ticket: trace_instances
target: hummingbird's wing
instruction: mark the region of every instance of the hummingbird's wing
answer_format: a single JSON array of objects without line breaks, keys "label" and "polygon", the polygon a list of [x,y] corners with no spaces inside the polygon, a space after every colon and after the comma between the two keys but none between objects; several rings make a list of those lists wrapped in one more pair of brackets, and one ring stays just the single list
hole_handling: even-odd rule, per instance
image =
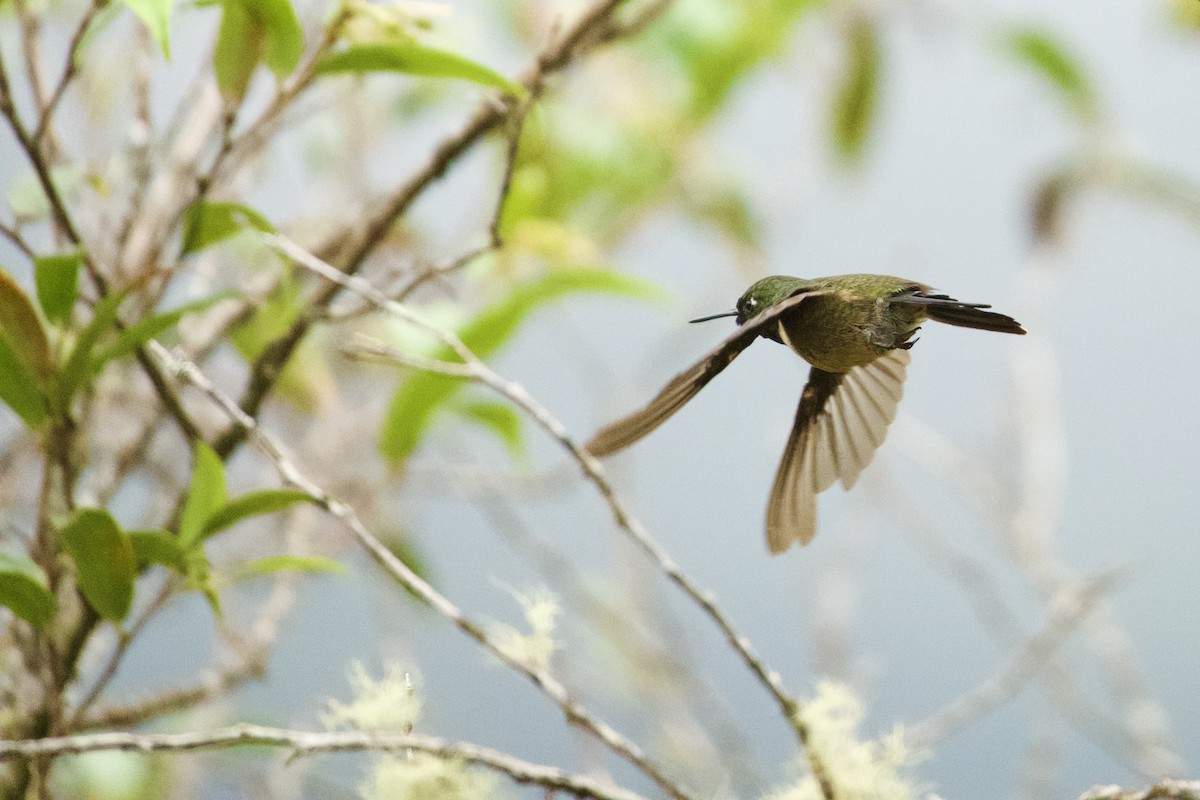
[{"label": "hummingbird's wing", "polygon": [[906,350],[896,349],[867,364],[843,373],[828,372],[814,368],[802,393],[794,424],[775,479],[767,511],[767,544],[772,555],[783,552],[796,542],[803,546],[810,542],[816,531],[816,495],[840,480],[846,489],[851,488],[884,439],[888,427],[895,417],[910,357]]},{"label": "hummingbird's wing", "polygon": [[585,448],[597,457],[603,457],[621,450],[637,442],[664,422],[684,405],[725,368],[764,331],[772,329],[779,317],[811,297],[824,292],[800,292],[771,306],[739,327],[718,346],[686,370],[674,377],[646,407],[605,427],[586,444]]}]

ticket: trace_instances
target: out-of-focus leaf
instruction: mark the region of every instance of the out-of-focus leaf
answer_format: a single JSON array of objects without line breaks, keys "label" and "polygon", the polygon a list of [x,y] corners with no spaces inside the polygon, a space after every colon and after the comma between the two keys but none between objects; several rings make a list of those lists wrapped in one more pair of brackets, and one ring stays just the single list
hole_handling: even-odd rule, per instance
[{"label": "out-of-focus leaf", "polygon": [[107,28],[124,10],[125,6],[119,3],[110,3],[92,17],[86,29],[80,38],[73,55],[77,67],[81,62],[81,58],[101,32]]},{"label": "out-of-focus leaf", "polygon": [[220,598],[212,579],[210,562],[202,544],[184,551],[187,581],[190,588],[201,593],[205,598],[216,616],[220,617],[222,613]]},{"label": "out-of-focus leaf", "polygon": [[832,111],[832,135],[836,152],[846,162],[857,162],[863,153],[870,129],[875,117],[880,66],[880,51],[875,29],[868,19],[860,17],[851,22],[847,37],[845,70],[835,96]]},{"label": "out-of-focus leaf", "polygon": [[472,401],[455,405],[455,409],[467,419],[478,424],[485,429],[496,435],[509,452],[512,458],[521,458],[525,451],[522,433],[521,417],[514,408],[503,403],[483,401]]},{"label": "out-of-focus leaf", "polygon": [[0,268],[0,336],[23,365],[40,380],[48,379],[54,371],[54,362],[47,336],[35,307],[27,294],[5,269]]},{"label": "out-of-focus leaf", "polygon": [[[266,347],[287,332],[305,306],[299,283],[286,277],[249,320],[232,331],[230,337],[235,347],[247,362],[252,362],[260,356]],[[336,390],[322,345],[327,336],[321,328],[306,336],[284,368],[277,384],[277,395],[306,411],[316,408],[322,398]]]},{"label": "out-of-focus leaf", "polygon": [[[423,580],[433,582],[426,559],[415,546],[412,537],[400,530],[383,530],[380,536],[382,543],[414,573]],[[409,595],[420,600],[418,595],[410,591]]]},{"label": "out-of-focus leaf", "polygon": [[99,509],[84,509],[77,512],[61,533],[63,547],[75,563],[79,588],[91,606],[104,618],[118,623],[126,616],[132,603],[136,568],[136,557],[130,540],[108,513]]},{"label": "out-of-focus leaf", "polygon": [[1061,236],[1064,212],[1067,202],[1080,186],[1080,177],[1075,169],[1066,169],[1053,172],[1044,178],[1037,188],[1033,199],[1031,219],[1034,241],[1040,244],[1053,244]]},{"label": "out-of-focus leaf", "polygon": [[0,400],[10,407],[31,430],[38,430],[47,417],[47,399],[40,391],[36,377],[21,361],[0,336]]},{"label": "out-of-focus leaf", "polygon": [[134,12],[144,23],[161,49],[165,58],[170,59],[169,25],[174,0],[124,0],[124,4]]},{"label": "out-of-focus leaf", "polygon": [[672,4],[665,14],[638,40],[652,51],[652,57],[660,60],[663,47],[674,56],[685,77],[685,84],[691,95],[687,115],[694,124],[702,124],[721,108],[734,90],[753,72],[776,57],[791,39],[797,21],[809,10],[822,4],[822,0],[741,0],[733,4],[727,0],[692,0]]},{"label": "out-of-focus leaf", "polygon": [[155,529],[156,530],[132,530],[127,532],[139,565],[157,564],[166,566],[182,574],[186,574],[186,558],[179,541],[178,537],[167,531]]},{"label": "out-of-focus leaf", "polygon": [[180,520],[179,532],[180,548],[189,552],[201,539],[205,524],[211,516],[224,506],[227,498],[224,468],[219,456],[207,445],[198,441],[195,446],[192,475],[188,494]]},{"label": "out-of-focus leaf", "polygon": [[40,626],[53,617],[56,609],[56,600],[48,588],[44,572],[35,564],[27,559],[0,550],[0,604],[10,609],[17,615],[33,625]]},{"label": "out-of-focus leaf", "polygon": [[[50,217],[51,205],[35,172],[31,171],[21,175],[14,183],[8,194],[9,204],[18,222],[34,222]],[[85,173],[79,165],[64,165],[50,168],[51,182],[61,197],[68,201],[77,194],[85,181]]]},{"label": "out-of-focus leaf", "polygon": [[262,62],[279,77],[286,76],[294,69],[304,51],[303,30],[289,0],[222,0],[222,19],[214,51],[214,68],[219,88],[229,98],[239,100],[244,96],[256,67]]},{"label": "out-of-focus leaf", "polygon": [[596,117],[593,111],[558,101],[526,119],[510,192],[501,217],[501,230],[505,238],[527,224],[557,223],[578,234],[581,229],[598,239],[624,230],[647,204],[661,197],[674,172],[680,134],[674,125],[666,125],[653,118],[621,121]]},{"label": "out-of-focus leaf", "polygon": [[190,207],[185,216],[183,228],[184,236],[182,251],[183,256],[198,251],[247,229],[252,229],[264,232],[274,232],[274,228],[266,218],[252,208],[241,204],[229,202],[198,202]]},{"label": "out-of-focus leaf", "polygon": [[460,79],[501,90],[522,100],[528,94],[522,85],[506,78],[492,69],[458,54],[409,41],[408,42],[358,44],[323,59],[315,66],[319,74],[395,72],[428,77]]},{"label": "out-of-focus leaf", "polygon": [[304,51],[304,32],[296,15],[291,0],[243,0],[259,19],[266,33],[267,45],[264,59],[267,67],[279,77],[284,77],[293,71]]},{"label": "out-of-focus leaf", "polygon": [[[662,298],[661,290],[649,283],[615,272],[597,269],[574,269],[550,273],[540,279],[516,288],[508,297],[481,312],[459,332],[459,336],[471,351],[481,358],[488,358],[503,346],[527,317],[540,306],[567,295],[588,292],[630,297],[646,300]],[[418,372],[404,382],[390,403],[380,435],[380,450],[390,460],[401,461],[413,452],[428,428],[435,414],[464,384],[461,379],[429,372]],[[441,347],[432,357],[445,361],[458,361],[451,348]]]},{"label": "out-of-focus leaf", "polygon": [[266,34],[261,23],[242,0],[226,0],[222,4],[222,16],[213,53],[213,67],[218,87],[227,98],[237,101],[244,97],[255,69],[262,60],[266,49]]},{"label": "out-of-focus leaf", "polygon": [[92,319],[79,334],[70,355],[60,372],[57,384],[57,399],[61,408],[65,410],[88,372],[92,353],[100,337],[115,328],[119,308],[125,297],[124,293],[114,293],[107,296],[95,306]]},{"label": "out-of-focus leaf", "polygon": [[284,555],[263,558],[243,565],[236,572],[235,579],[245,579],[266,576],[282,572],[324,573],[333,574],[346,574],[347,570],[340,562],[328,558],[309,556]]},{"label": "out-of-focus leaf", "polygon": [[94,372],[99,370],[109,361],[129,356],[139,347],[173,327],[186,315],[204,310],[222,300],[237,295],[234,290],[224,290],[204,298],[193,301],[166,312],[151,316],[121,331],[112,345],[107,347],[92,359],[91,368]]},{"label": "out-of-focus leaf", "polygon": [[230,502],[209,516],[203,526],[200,537],[201,541],[249,517],[268,514],[284,510],[296,504],[310,501],[311,497],[304,492],[288,489],[254,491],[241,496]]},{"label": "out-of-focus leaf", "polygon": [[1088,79],[1075,60],[1061,44],[1047,32],[1032,28],[1024,27],[1010,30],[1005,34],[1004,45],[1009,52],[1036,72],[1056,90],[1073,113],[1084,119],[1094,119],[1098,114],[1098,105],[1096,96]]},{"label": "out-of-focus leaf", "polygon": [[56,324],[61,324],[68,320],[77,296],[78,274],[83,261],[83,254],[79,249],[36,258],[34,265],[35,278],[38,298],[43,311],[48,320]]}]

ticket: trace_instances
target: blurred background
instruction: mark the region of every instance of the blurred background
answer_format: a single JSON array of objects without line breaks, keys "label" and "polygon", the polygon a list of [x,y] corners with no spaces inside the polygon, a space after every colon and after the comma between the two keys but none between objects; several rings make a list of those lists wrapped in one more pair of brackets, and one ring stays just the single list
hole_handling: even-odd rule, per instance
[{"label": "blurred background", "polygon": [[[1199,3],[964,3],[951,0],[666,0],[627,5],[618,34],[554,76],[525,117],[493,248],[488,237],[509,149],[503,134],[481,139],[418,196],[360,273],[439,325],[464,332],[491,310],[505,327],[479,354],[558,417],[576,442],[638,406],[730,331],[731,319],[689,327],[688,318],[724,310],[759,276],[872,272],[906,276],[1018,318],[1030,333],[1021,339],[927,324],[913,355],[899,419],[857,487],[821,495],[819,533],[811,546],[771,558],[762,539],[765,503],[808,368],[781,346],[756,344],[665,426],[604,466],[636,517],[697,585],[710,591],[763,658],[802,699],[828,679],[845,683],[862,703],[864,740],[901,726],[916,757],[907,768],[915,784],[944,798],[1071,798],[1095,783],[1139,784],[1194,773],[1200,761],[1199,418],[1195,409],[1200,186]],[[608,508],[558,442],[478,385],[444,397],[416,372],[349,360],[342,350],[363,333],[411,353],[437,354],[429,339],[344,293],[309,336],[259,415],[310,477],[357,508],[370,528],[471,617],[526,629],[521,601],[548,589],[557,612],[551,673],[706,797],[759,797],[788,786],[802,773],[791,729],[715,628],[616,528]],[[379,678],[396,664],[415,678],[421,731],[576,770],[597,770],[650,795],[654,787],[571,728],[534,688],[384,577],[332,517],[302,511],[245,522],[210,543],[214,574],[280,548],[339,559],[348,573],[220,582],[224,617],[217,619],[201,594],[177,588],[138,632],[95,708],[120,708],[218,674],[230,690],[172,715],[145,718],[151,729],[187,730],[245,720],[302,728],[319,725],[327,697],[349,702],[352,664]],[[211,196],[251,206],[282,233],[317,251],[431,159],[436,147],[497,94],[475,83],[396,74],[328,76],[288,100],[262,145],[221,175]],[[132,154],[147,146],[152,173],[188,144],[179,132],[221,119],[210,67],[220,16],[211,7],[175,4],[169,56],[128,9],[88,41],[79,76],[58,112],[59,163],[74,170],[71,206],[98,242],[139,177]],[[255,356],[316,295],[318,284],[246,233],[149,261],[173,272],[155,301],[170,308],[230,286],[246,292],[223,337],[198,313],[165,336],[236,399]],[[243,753],[137,761],[73,760],[58,779],[94,796],[155,796],[168,782],[180,796],[357,797],[367,760],[327,756],[292,762]],[[512,78],[591,4],[563,0],[377,4],[406,37],[455,51]],[[112,487],[106,507],[127,528],[167,526],[193,457],[167,424],[138,466]],[[22,26],[35,16],[51,77],[87,3],[0,3],[0,43],[11,79],[22,74]],[[132,362],[109,369],[98,386],[81,495],[104,497],[106,437],[125,433],[99,425],[152,401]],[[7,541],[34,523],[38,455],[18,417],[0,412],[0,445],[8,448],[0,507]],[[0,166],[10,222],[41,250],[55,239],[30,169],[9,137]],[[231,495],[278,483],[270,463],[245,446],[225,462]],[[240,103],[239,131],[280,96],[269,70],[260,70]],[[331,23],[331,3],[295,3],[310,52]],[[542,292],[547,276],[584,269],[628,277]],[[111,630],[97,630],[82,663],[95,676],[115,645]],[[226,420],[196,392],[185,396],[205,431],[220,432]],[[134,613],[171,580],[160,567],[140,578]],[[6,239],[0,262],[28,288],[32,267]],[[265,642],[264,674],[251,681],[241,639]],[[476,249],[484,252],[417,285],[407,283]],[[128,774],[102,795],[100,776]]]}]

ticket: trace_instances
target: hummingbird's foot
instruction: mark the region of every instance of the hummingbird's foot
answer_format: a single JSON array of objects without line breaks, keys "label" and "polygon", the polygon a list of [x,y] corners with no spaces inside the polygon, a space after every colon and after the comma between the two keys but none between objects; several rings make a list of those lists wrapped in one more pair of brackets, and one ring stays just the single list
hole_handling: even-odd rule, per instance
[{"label": "hummingbird's foot", "polygon": [[910,350],[920,338],[912,338],[920,329],[920,325],[905,334],[904,340],[895,344],[893,349]]}]

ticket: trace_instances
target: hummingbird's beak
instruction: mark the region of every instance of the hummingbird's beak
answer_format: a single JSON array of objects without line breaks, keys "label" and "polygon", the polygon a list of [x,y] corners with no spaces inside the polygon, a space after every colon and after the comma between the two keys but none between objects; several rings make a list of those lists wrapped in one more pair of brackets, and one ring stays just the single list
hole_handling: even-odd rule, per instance
[{"label": "hummingbird's beak", "polygon": [[740,313],[735,309],[735,310],[726,311],[711,315],[689,320],[690,323],[697,323],[730,316],[736,316]]}]

